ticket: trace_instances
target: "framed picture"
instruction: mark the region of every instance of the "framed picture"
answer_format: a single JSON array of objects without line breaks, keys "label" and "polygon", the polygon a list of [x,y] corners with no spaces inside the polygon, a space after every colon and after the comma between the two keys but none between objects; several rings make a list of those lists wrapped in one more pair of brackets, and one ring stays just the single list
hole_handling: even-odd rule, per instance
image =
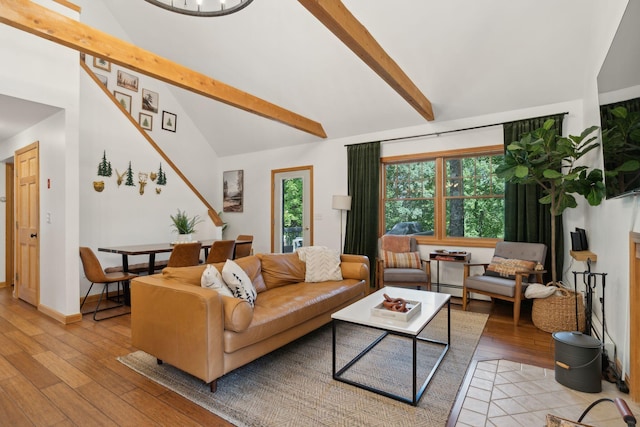
[{"label": "framed picture", "polygon": [[138,90],[138,77],[126,72],[122,71],[123,70],[118,70],[117,75],[117,85],[124,88],[137,92]]},{"label": "framed picture", "polygon": [[96,68],[101,69],[107,71],[111,71],[111,63],[101,58],[95,57],[94,55],[93,60],[93,66]]},{"label": "framed picture", "polygon": [[142,88],[142,109],[150,112],[157,113],[159,104],[159,97],[158,93]]},{"label": "framed picture", "polygon": [[114,95],[118,103],[130,114],[131,114],[131,101],[132,99],[130,95],[126,94],[116,91],[114,91]]},{"label": "framed picture", "polygon": [[166,111],[163,111],[162,118],[162,129],[174,132],[176,132],[176,124],[177,118],[176,114],[171,113]]},{"label": "framed picture", "polygon": [[232,171],[223,171],[223,212],[243,212],[243,170],[236,170]]},{"label": "framed picture", "polygon": [[107,87],[108,79],[106,76],[99,74],[96,73],[95,75],[102,84],[106,87]]},{"label": "framed picture", "polygon": [[140,125],[143,129],[151,131],[152,129],[153,116],[140,112],[139,115],[139,123]]}]

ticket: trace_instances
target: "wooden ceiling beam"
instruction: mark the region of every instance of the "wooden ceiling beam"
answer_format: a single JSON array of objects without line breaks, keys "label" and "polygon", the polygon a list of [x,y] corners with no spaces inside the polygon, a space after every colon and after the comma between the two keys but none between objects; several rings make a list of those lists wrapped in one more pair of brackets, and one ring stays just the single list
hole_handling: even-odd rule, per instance
[{"label": "wooden ceiling beam", "polygon": [[64,16],[28,0],[0,0],[0,22],[13,27],[87,54],[106,59],[113,63],[209,98],[243,110],[284,124],[322,138],[328,137],[321,124],[312,120],[190,69],[72,19]]},{"label": "wooden ceiling beam", "polygon": [[340,0],[298,0],[301,4],[358,56],[428,121],[435,120],[431,103],[399,66],[385,51],[368,31],[350,12]]}]

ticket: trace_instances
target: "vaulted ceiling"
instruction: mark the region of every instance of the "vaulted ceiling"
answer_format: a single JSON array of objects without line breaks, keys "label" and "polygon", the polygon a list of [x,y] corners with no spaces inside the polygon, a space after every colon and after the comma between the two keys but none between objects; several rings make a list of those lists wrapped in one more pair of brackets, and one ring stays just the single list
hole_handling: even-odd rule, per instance
[{"label": "vaulted ceiling", "polygon": [[[236,14],[213,18],[198,18],[171,13],[141,0],[76,0],[82,9],[80,21],[166,58],[320,123],[330,139],[339,138],[425,124],[427,120],[296,0],[257,0]],[[344,4],[431,102],[436,122],[454,120],[578,99],[583,95],[586,68],[593,59],[590,50],[594,22],[594,0],[542,0],[519,2],[508,0],[479,1],[475,0],[343,0]],[[183,109],[218,154],[224,156],[307,143],[322,143],[322,138],[178,88],[171,88]]]}]

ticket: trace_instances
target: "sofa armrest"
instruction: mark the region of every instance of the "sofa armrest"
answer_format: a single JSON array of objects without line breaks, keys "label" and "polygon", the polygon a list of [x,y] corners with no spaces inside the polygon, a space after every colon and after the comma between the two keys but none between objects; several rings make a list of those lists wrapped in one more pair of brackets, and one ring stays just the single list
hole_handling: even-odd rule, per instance
[{"label": "sofa armrest", "polygon": [[364,280],[366,284],[366,288],[368,291],[370,276],[370,266],[368,257],[364,255],[341,254],[341,269],[343,278],[348,279],[357,279]]},{"label": "sofa armrest", "polygon": [[166,279],[159,275],[137,277],[131,283],[131,323],[132,345],[170,364],[199,378],[208,383],[222,376],[224,372],[223,347],[224,313],[220,295],[215,291]]}]

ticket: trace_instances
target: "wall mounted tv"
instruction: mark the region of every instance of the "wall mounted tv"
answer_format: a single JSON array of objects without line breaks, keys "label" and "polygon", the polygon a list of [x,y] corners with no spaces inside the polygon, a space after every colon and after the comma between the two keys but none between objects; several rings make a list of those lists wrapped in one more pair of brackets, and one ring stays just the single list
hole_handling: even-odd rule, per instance
[{"label": "wall mounted tv", "polygon": [[616,198],[629,195],[640,194],[640,97],[629,100],[600,106],[602,130],[602,143],[606,193],[606,199]]}]

